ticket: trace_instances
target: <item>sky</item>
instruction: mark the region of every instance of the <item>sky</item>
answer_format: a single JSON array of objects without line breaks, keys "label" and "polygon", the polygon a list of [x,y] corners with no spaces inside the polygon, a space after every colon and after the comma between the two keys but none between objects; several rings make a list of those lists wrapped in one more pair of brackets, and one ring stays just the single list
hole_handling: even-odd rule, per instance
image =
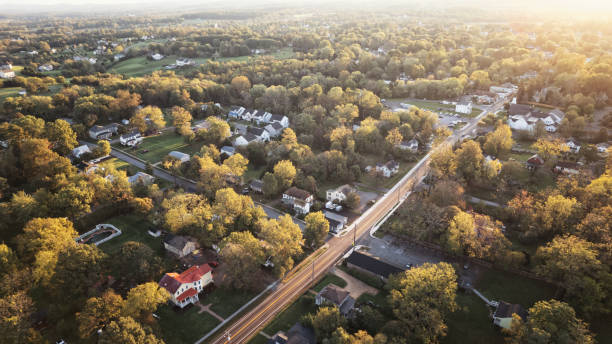
[{"label": "sky", "polygon": [[527,12],[537,9],[544,10],[549,9],[553,11],[604,13],[612,13],[612,0],[507,0],[503,1],[485,0],[388,0],[384,1],[376,0],[237,0],[184,0],[178,1],[156,0],[2,0],[4,13],[10,14],[27,13],[41,13],[45,12],[64,13],[76,12],[85,13],[135,11],[133,12],[151,12],[172,10],[176,12],[183,12],[193,10],[229,10],[274,7],[318,7],[322,8],[327,6],[342,7],[346,4],[350,8],[355,8],[355,4],[362,4],[370,7],[374,6],[380,8],[405,5],[407,9],[414,5],[427,6],[487,6],[506,6]]}]

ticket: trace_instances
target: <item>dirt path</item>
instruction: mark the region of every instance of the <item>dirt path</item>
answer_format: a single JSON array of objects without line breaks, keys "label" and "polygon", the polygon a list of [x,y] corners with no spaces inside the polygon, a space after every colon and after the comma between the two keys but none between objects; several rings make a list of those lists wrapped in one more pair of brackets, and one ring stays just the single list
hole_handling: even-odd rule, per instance
[{"label": "dirt path", "polygon": [[222,322],[224,321],[224,318],[223,318],[211,310],[210,307],[213,304],[209,304],[205,306],[198,302],[199,303],[196,303],[196,306],[200,308],[199,312],[198,310],[198,314],[200,314],[204,312],[206,312],[208,313]]},{"label": "dirt path", "polygon": [[333,273],[347,282],[347,285],[343,288],[350,293],[350,296],[356,299],[364,293],[367,293],[372,295],[376,295],[379,291],[379,290],[366,284],[345,272],[341,270],[336,268]]}]

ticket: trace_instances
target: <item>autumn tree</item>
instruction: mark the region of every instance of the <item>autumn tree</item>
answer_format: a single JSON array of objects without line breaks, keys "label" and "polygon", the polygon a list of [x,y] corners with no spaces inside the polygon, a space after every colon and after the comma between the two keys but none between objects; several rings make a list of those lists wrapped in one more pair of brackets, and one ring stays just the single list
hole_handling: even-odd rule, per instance
[{"label": "autumn tree", "polygon": [[314,247],[318,247],[322,245],[329,232],[329,224],[323,213],[319,211],[320,212],[312,212],[305,216],[305,221],[306,225],[304,231],[304,240],[307,246]]},{"label": "autumn tree", "polygon": [[261,219],[259,224],[260,228],[260,236],[266,243],[266,254],[271,260],[274,265],[274,269],[277,276],[284,276],[286,272],[293,268],[294,258],[302,253],[302,248],[301,246],[303,241],[301,229],[292,219],[288,214],[286,214],[277,219]]},{"label": "autumn tree", "polygon": [[279,185],[283,190],[289,188],[292,184],[297,172],[294,166],[291,161],[287,160],[282,160],[277,163],[273,168],[274,174],[278,181]]},{"label": "autumn tree", "polygon": [[140,324],[130,317],[120,317],[119,319],[110,323],[104,330],[100,336],[98,342],[101,344],[129,343],[134,344],[164,344],[163,340],[159,339],[153,334],[143,328]]},{"label": "autumn tree", "polygon": [[118,276],[122,276],[128,280],[130,285],[133,285],[152,280],[161,273],[162,261],[149,246],[139,242],[129,241],[121,245],[118,253],[112,261],[112,265]]},{"label": "autumn tree", "polygon": [[513,145],[512,134],[510,127],[506,124],[502,124],[497,127],[494,131],[486,135],[484,146],[484,151],[488,154],[497,157],[503,157],[507,155],[510,151]]},{"label": "autumn tree", "polygon": [[577,317],[573,308],[567,304],[553,299],[548,301],[537,301],[528,311],[529,316],[525,322],[517,314],[513,315],[513,321],[511,329],[505,332],[510,335],[507,342],[512,344],[533,343],[578,343],[591,344],[596,342],[589,330],[587,324]]},{"label": "autumn tree", "polygon": [[539,156],[544,160],[548,161],[552,159],[555,159],[561,155],[561,154],[569,151],[569,147],[564,143],[557,139],[556,140],[538,139],[533,146],[537,151]]},{"label": "autumn tree", "polygon": [[320,307],[314,315],[308,315],[307,319],[313,327],[318,341],[321,341],[326,338],[329,338],[332,333],[337,329],[346,325],[346,319],[340,313],[339,309],[336,307]]},{"label": "autumn tree", "polygon": [[456,154],[457,172],[469,183],[481,176],[484,157],[479,144],[474,141],[470,140],[464,142],[458,150],[457,148]]},{"label": "autumn tree", "polygon": [[35,310],[33,301],[25,292],[21,291],[14,294],[6,296],[0,299],[0,335],[3,343],[11,344],[30,343],[36,342],[40,340],[40,336],[31,326],[31,318]]},{"label": "autumn tree", "polygon": [[159,130],[165,126],[165,120],[162,113],[161,109],[155,106],[147,106],[143,108],[138,110],[137,110],[130,120],[130,124],[141,132],[144,133],[150,130]]},{"label": "autumn tree", "polygon": [[438,176],[442,176],[449,177],[454,175],[456,171],[457,167],[457,163],[455,155],[453,151],[452,146],[448,145],[444,145],[437,148],[432,152],[430,162],[430,166],[433,170]]},{"label": "autumn tree", "polygon": [[344,200],[344,204],[350,209],[356,210],[359,206],[361,201],[361,199],[358,193],[356,192],[350,192],[346,195],[346,199]]},{"label": "autumn tree", "polygon": [[134,318],[145,318],[157,309],[158,306],[166,302],[171,297],[166,289],[162,288],[155,282],[149,282],[147,283],[141,284],[133,288],[128,292],[124,307],[124,313]]},{"label": "autumn tree", "polygon": [[176,106],[171,109],[170,115],[172,119],[172,123],[177,133],[182,136],[189,137],[193,132],[191,129],[191,125],[192,117],[191,113],[183,108],[178,106]]},{"label": "autumn tree", "polygon": [[123,308],[125,307],[125,302],[122,297],[116,294],[111,290],[106,290],[101,296],[89,298],[85,303],[81,312],[76,313],[76,317],[78,324],[79,334],[82,338],[86,338],[92,335],[98,330],[103,328],[110,323],[110,321],[116,320],[121,316]]},{"label": "autumn tree", "polygon": [[78,143],[76,134],[71,127],[69,123],[63,120],[59,119],[53,122],[48,122],[45,127],[46,137],[52,145],[53,150],[64,156],[68,155],[72,150]]},{"label": "autumn tree", "polygon": [[225,140],[231,136],[231,130],[229,124],[225,121],[217,117],[212,117],[206,118],[207,125],[205,128],[198,130],[196,134],[205,142],[217,145],[221,144]]},{"label": "autumn tree", "polygon": [[419,267],[408,270],[391,277],[389,281],[390,293],[388,299],[394,314],[404,325],[405,338],[420,342],[435,342],[446,335],[447,327],[445,323],[446,316],[457,309],[456,297],[457,283],[457,277],[453,268],[450,264],[442,262],[438,264],[426,263]]},{"label": "autumn tree", "polygon": [[230,285],[239,288],[248,288],[253,287],[259,273],[261,264],[266,260],[265,251],[259,240],[254,237],[250,232],[232,232],[229,236],[225,238],[221,244],[222,249],[220,255],[227,266],[227,272],[226,277]]}]

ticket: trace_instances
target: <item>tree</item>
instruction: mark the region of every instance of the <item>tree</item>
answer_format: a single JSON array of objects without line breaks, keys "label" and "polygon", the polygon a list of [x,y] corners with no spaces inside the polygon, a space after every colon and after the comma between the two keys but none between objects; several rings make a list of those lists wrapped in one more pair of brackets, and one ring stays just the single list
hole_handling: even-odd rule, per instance
[{"label": "tree", "polygon": [[584,314],[591,315],[608,313],[612,307],[611,300],[607,296],[612,291],[610,285],[612,278],[608,268],[598,260],[598,254],[592,243],[571,235],[555,238],[545,246],[538,247],[535,257],[536,265],[535,269],[536,273],[558,282],[566,289],[568,299]]},{"label": "tree", "polygon": [[110,323],[103,331],[99,338],[99,343],[102,344],[130,343],[131,344],[164,344],[163,340],[157,338],[152,334],[147,332],[140,324],[130,317],[122,317],[117,320]]},{"label": "tree", "polygon": [[278,183],[278,180],[274,174],[267,172],[266,173],[263,178],[262,183],[263,181],[263,192],[266,197],[271,198],[278,194],[280,187]]},{"label": "tree", "polygon": [[155,282],[150,282],[141,284],[133,288],[129,291],[125,302],[124,313],[134,318],[145,318],[158,308],[159,305],[165,303],[170,297],[170,295],[166,289],[162,288]]},{"label": "tree", "polygon": [[129,285],[137,284],[152,280],[161,273],[161,260],[153,251],[149,246],[139,242],[128,241],[121,246],[118,253],[113,260],[113,266],[118,276],[122,276],[128,280]]},{"label": "tree", "polygon": [[461,184],[451,180],[446,179],[438,182],[435,185],[428,198],[437,205],[442,207],[455,205],[458,206],[464,203],[463,197],[464,193],[464,189]]},{"label": "tree", "polygon": [[109,155],[111,151],[111,147],[109,142],[105,140],[99,140],[97,143],[98,146],[92,151],[93,158],[97,158]]},{"label": "tree", "polygon": [[289,188],[292,184],[297,172],[291,161],[287,160],[282,160],[277,163],[273,168],[274,174],[278,181],[279,185],[283,190]]},{"label": "tree", "polygon": [[306,244],[310,247],[318,247],[322,245],[329,232],[329,224],[323,213],[319,211],[320,212],[312,212],[305,216],[305,221],[306,225],[304,231],[304,240]]},{"label": "tree", "polygon": [[37,342],[33,339],[38,338],[38,334],[31,328],[31,317],[35,310],[33,302],[29,296],[23,290],[15,294],[0,299],[0,335],[3,343],[12,344],[28,343]]},{"label": "tree", "polygon": [[480,146],[477,142],[470,140],[464,142],[456,152],[457,172],[469,183],[481,175],[484,158]]},{"label": "tree", "polygon": [[46,136],[55,151],[64,156],[69,154],[72,150],[78,143],[76,133],[72,129],[69,123],[63,120],[59,119],[55,121],[47,123],[45,128],[46,130]]},{"label": "tree", "polygon": [[320,307],[315,315],[309,315],[308,320],[312,325],[314,329],[318,342],[322,342],[322,339],[329,338],[332,333],[337,329],[346,325],[346,319],[340,313],[339,309],[336,307]]},{"label": "tree", "polygon": [[232,88],[236,91],[236,94],[240,95],[241,93],[250,91],[251,85],[251,84],[249,80],[246,76],[236,76],[231,80],[231,84]]},{"label": "tree", "polygon": [[539,156],[544,160],[547,161],[554,159],[561,155],[561,153],[568,152],[570,148],[566,144],[557,139],[556,140],[538,139],[533,146],[537,151]]},{"label": "tree", "polygon": [[445,145],[433,150],[431,155],[430,164],[431,168],[435,171],[438,176],[442,176],[449,177],[454,175],[457,168],[457,164],[454,152],[451,145]]},{"label": "tree", "polygon": [[171,116],[173,125],[179,135],[184,136],[189,136],[192,134],[191,125],[192,117],[191,113],[183,108],[178,106],[174,106],[171,110],[170,114]]},{"label": "tree", "polygon": [[506,156],[509,152],[513,145],[512,134],[510,127],[506,124],[502,124],[495,129],[495,131],[491,132],[486,136],[484,146],[484,151],[488,154],[497,157],[501,157]]},{"label": "tree", "polygon": [[354,119],[356,119],[359,115],[359,109],[355,104],[346,103],[348,104],[337,105],[331,113],[332,116],[338,119],[338,122],[342,124],[348,124],[352,123]]},{"label": "tree", "polygon": [[266,260],[264,249],[258,240],[249,232],[232,232],[229,236],[224,239],[221,245],[222,249],[220,255],[227,266],[227,272],[226,277],[230,285],[239,288],[246,288],[253,287],[259,273],[261,264]]},{"label": "tree", "polygon": [[18,258],[12,249],[4,243],[0,243],[0,275],[4,275],[4,274],[13,272],[17,270]]},{"label": "tree", "polygon": [[277,220],[273,219],[261,219],[259,224],[260,228],[260,237],[267,243],[266,248],[266,255],[271,258],[276,275],[280,277],[285,275],[285,273],[293,268],[294,261],[293,258],[301,254],[302,250],[301,246],[303,241],[301,229],[292,219],[287,213]]},{"label": "tree", "polygon": [[403,139],[404,139],[398,128],[392,128],[388,133],[385,139],[386,142],[389,147],[392,148],[402,143]]},{"label": "tree", "polygon": [[513,316],[512,328],[506,332],[511,336],[507,341],[512,344],[533,343],[578,343],[591,344],[596,342],[588,329],[587,324],[577,317],[573,308],[567,304],[553,299],[548,301],[538,301],[528,310],[529,316],[526,322],[523,322],[519,316],[515,314]]},{"label": "tree", "polygon": [[209,117],[205,120],[208,124],[208,127],[197,131],[197,135],[203,139],[207,143],[218,145],[231,136],[231,130],[229,124],[225,121],[217,117]]},{"label": "tree", "polygon": [[125,307],[125,302],[122,297],[116,294],[112,290],[108,290],[99,297],[93,297],[88,299],[85,303],[81,312],[76,313],[76,318],[78,323],[79,335],[82,339],[88,337],[98,330],[104,328],[111,321],[116,320],[121,316],[123,308]]},{"label": "tree", "polygon": [[429,343],[437,342],[440,338],[446,335],[446,326],[444,321],[447,314],[456,310],[458,306],[455,302],[457,286],[455,271],[450,264],[442,262],[437,264],[426,263],[420,267],[414,268],[391,277],[389,281],[390,293],[388,298],[394,314],[404,325],[405,333],[405,338],[418,342]]},{"label": "tree", "polygon": [[137,110],[130,120],[130,124],[135,127],[141,132],[144,133],[150,130],[158,130],[165,127],[165,120],[163,116],[161,109],[155,106],[147,106],[143,108],[138,110]]},{"label": "tree", "polygon": [[361,200],[359,194],[355,192],[349,192],[346,196],[344,203],[349,209],[353,209],[354,210],[358,208],[360,204]]}]

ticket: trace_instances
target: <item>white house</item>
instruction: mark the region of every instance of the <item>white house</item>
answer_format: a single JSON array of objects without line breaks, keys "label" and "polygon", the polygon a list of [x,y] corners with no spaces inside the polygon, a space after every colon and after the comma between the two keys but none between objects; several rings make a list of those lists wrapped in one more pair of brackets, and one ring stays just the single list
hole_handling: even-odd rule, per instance
[{"label": "white house", "polygon": [[528,105],[520,104],[511,104],[508,113],[509,117],[508,120],[508,124],[513,130],[530,131],[534,130],[538,122],[541,122],[547,132],[556,132],[559,124],[560,126],[562,119],[566,116],[561,110],[553,110],[547,113],[542,112]]},{"label": "white house", "polygon": [[455,112],[465,114],[470,114],[472,111],[472,103],[470,102],[458,102],[455,106]]},{"label": "white house", "polygon": [[211,267],[207,264],[195,265],[180,274],[174,273],[166,273],[159,282],[159,286],[167,290],[171,296],[170,300],[176,305],[183,308],[189,304],[195,303],[199,301],[198,295],[205,287],[214,282],[213,279]]},{"label": "white house", "polygon": [[326,191],[326,199],[329,201],[334,201],[338,203],[345,201],[349,193],[352,193],[356,191],[354,188],[347,184],[345,184],[335,189],[331,189]]},{"label": "white house", "polygon": [[344,289],[336,285],[332,284],[328,284],[316,295],[315,300],[315,304],[319,306],[327,304],[332,304],[339,308],[340,313],[346,316],[354,307],[355,301],[350,295],[350,293]]},{"label": "white house", "polygon": [[597,149],[599,153],[607,154],[608,153],[608,149],[610,146],[606,143],[599,143],[601,144],[597,144]]},{"label": "white house", "polygon": [[186,58],[184,59],[177,59],[176,61],[176,65],[179,67],[190,65],[194,65],[195,63],[194,61]]},{"label": "white house", "polygon": [[128,182],[132,185],[139,182],[143,183],[145,185],[151,185],[154,181],[155,177],[143,172],[140,172],[140,171],[135,174],[129,177],[128,178]]},{"label": "white house", "polygon": [[282,133],[285,128],[283,125],[277,122],[273,122],[273,123],[266,125],[264,128],[269,134],[270,137],[277,137],[282,134]]},{"label": "white house", "polygon": [[571,139],[567,141],[566,144],[569,148],[571,153],[577,153],[580,151],[581,147],[577,142]]},{"label": "white house", "polygon": [[287,116],[281,115],[271,115],[269,119],[269,122],[272,123],[278,123],[282,125],[284,129],[289,127],[289,120]]},{"label": "white house", "polygon": [[266,142],[270,141],[270,133],[263,128],[261,128],[249,126],[247,129],[247,134],[252,134],[256,136],[257,136],[259,142]]},{"label": "white house", "polygon": [[567,174],[572,174],[574,175],[579,173],[580,168],[578,164],[573,162],[561,161],[556,164],[554,168],[554,171],[558,173]]},{"label": "white house", "polygon": [[190,160],[190,155],[188,154],[177,151],[172,151],[168,153],[168,156],[172,157],[178,160],[182,163],[186,162]]},{"label": "white house", "polygon": [[236,119],[243,119],[243,115],[247,110],[243,107],[235,107],[231,109],[228,114],[228,117]]},{"label": "white house", "polygon": [[304,190],[295,187],[291,187],[283,193],[282,198],[282,203],[286,205],[291,207],[296,213],[305,214],[310,213],[310,208],[313,204],[314,198],[310,193]]},{"label": "white house", "polygon": [[376,170],[379,174],[380,172],[384,177],[389,178],[393,175],[399,172],[399,163],[393,160],[390,161],[384,164],[378,163],[376,166]]},{"label": "white house", "polygon": [[403,150],[408,150],[414,153],[418,151],[419,146],[419,142],[415,139],[414,138],[409,141],[403,141],[395,147],[397,147]]},{"label": "white house", "polygon": [[526,320],[528,314],[526,310],[522,306],[518,304],[510,304],[503,301],[500,301],[493,316],[493,320],[494,324],[498,326],[506,329],[510,329],[512,324],[513,318],[513,314],[516,314],[524,320]]},{"label": "white house", "polygon": [[121,135],[120,138],[120,143],[125,146],[133,146],[137,145],[143,141],[143,138],[139,131],[133,131],[133,132]]},{"label": "white house", "polygon": [[518,86],[508,83],[504,83],[503,85],[499,86],[490,86],[489,91],[493,93],[501,94],[503,96],[516,92],[518,90]]},{"label": "white house", "polygon": [[86,153],[90,153],[91,151],[88,145],[82,145],[78,147],[77,147],[72,150],[72,155],[76,158],[78,159],[79,158],[84,154]]},{"label": "white house", "polygon": [[270,123],[270,120],[272,116],[269,112],[265,112],[257,110],[255,110],[250,116],[252,121],[253,121],[259,125],[267,123]]},{"label": "white house", "polygon": [[238,147],[247,146],[249,143],[254,142],[259,142],[258,137],[253,134],[249,133],[246,133],[246,134],[238,136],[233,142],[232,144],[234,147]]},{"label": "white house", "polygon": [[10,79],[15,77],[15,73],[12,69],[12,65],[9,63],[0,66],[0,78],[5,79]]},{"label": "white house", "polygon": [[38,67],[38,70],[42,72],[45,71],[52,71],[54,69],[53,65],[49,64],[45,64]]},{"label": "white house", "polygon": [[220,154],[222,155],[224,154],[228,157],[233,156],[235,153],[235,148],[231,146],[224,146],[220,149]]},{"label": "white house", "polygon": [[168,234],[163,241],[165,249],[170,252],[174,254],[180,258],[187,256],[198,248],[198,246],[195,240],[188,237],[178,235]]},{"label": "white house", "polygon": [[151,55],[151,58],[156,61],[158,61],[164,58],[164,56],[158,53]]},{"label": "white house", "polygon": [[335,233],[339,233],[344,227],[348,222],[348,218],[339,214],[328,211],[324,211],[324,215],[329,224],[329,228],[330,232]]},{"label": "white house", "polygon": [[97,140],[102,139],[107,139],[111,137],[113,135],[117,133],[119,125],[115,123],[114,123],[104,126],[96,125],[90,128],[89,132],[89,136],[93,139]]}]

